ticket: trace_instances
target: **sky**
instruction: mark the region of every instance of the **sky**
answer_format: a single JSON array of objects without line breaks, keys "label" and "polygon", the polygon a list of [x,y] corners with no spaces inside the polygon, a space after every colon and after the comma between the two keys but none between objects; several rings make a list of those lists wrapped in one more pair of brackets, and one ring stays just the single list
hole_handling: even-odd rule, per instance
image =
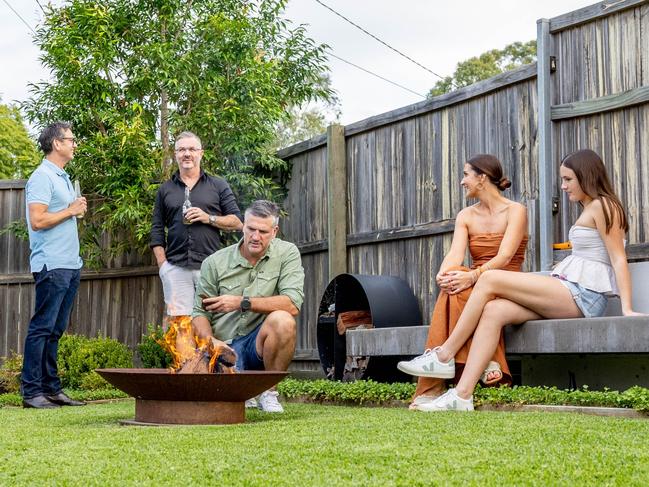
[{"label": "sky", "polygon": [[[536,38],[536,21],[541,18],[551,18],[596,3],[591,0],[466,0],[460,3],[437,0],[319,0],[393,47],[442,77],[451,75],[457,63],[491,49],[500,48],[515,41],[528,41]],[[414,92],[407,91],[375,77],[332,57],[329,62],[331,80],[340,100],[340,123],[347,124],[420,101],[439,78],[397,54],[348,23],[314,0],[289,0],[284,16],[296,24],[305,24],[310,36],[317,42],[328,44],[335,55],[403,86]],[[0,0],[0,96],[4,103],[25,100],[29,95],[28,84],[46,79],[48,74],[39,64],[39,52],[32,42],[32,32],[11,10],[8,5],[12,6],[33,29],[43,19],[37,0]],[[39,0],[43,6],[49,0]],[[52,0],[57,5],[64,0]]]}]

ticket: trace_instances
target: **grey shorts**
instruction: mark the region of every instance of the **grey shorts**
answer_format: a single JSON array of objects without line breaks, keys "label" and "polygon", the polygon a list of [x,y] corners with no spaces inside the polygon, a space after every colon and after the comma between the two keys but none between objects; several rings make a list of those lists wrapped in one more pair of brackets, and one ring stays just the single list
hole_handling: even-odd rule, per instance
[{"label": "grey shorts", "polygon": [[576,283],[567,280],[559,279],[562,284],[569,289],[577,306],[585,317],[602,317],[607,307],[607,296],[602,293],[587,289]]}]

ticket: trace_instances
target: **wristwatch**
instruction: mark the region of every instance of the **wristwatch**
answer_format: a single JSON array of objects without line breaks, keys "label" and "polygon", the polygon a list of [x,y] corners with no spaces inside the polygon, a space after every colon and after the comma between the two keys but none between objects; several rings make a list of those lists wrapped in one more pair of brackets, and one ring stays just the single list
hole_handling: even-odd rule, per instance
[{"label": "wristwatch", "polygon": [[214,215],[209,215],[208,220],[209,224],[215,226],[216,222],[216,216]]},{"label": "wristwatch", "polygon": [[251,307],[251,302],[249,297],[247,296],[243,296],[241,301],[240,308],[241,312],[243,312],[250,311]]}]

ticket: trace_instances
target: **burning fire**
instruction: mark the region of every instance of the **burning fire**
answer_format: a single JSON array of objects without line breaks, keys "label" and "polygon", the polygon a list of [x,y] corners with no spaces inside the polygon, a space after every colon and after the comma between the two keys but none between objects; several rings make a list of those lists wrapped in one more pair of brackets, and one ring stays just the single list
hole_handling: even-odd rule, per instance
[{"label": "burning fire", "polygon": [[199,338],[194,332],[190,316],[179,316],[172,319],[168,330],[160,343],[172,356],[173,362],[170,371],[181,373],[212,373],[216,372],[229,373],[235,373],[235,368],[236,356],[231,349],[221,346],[215,346],[210,338]]}]

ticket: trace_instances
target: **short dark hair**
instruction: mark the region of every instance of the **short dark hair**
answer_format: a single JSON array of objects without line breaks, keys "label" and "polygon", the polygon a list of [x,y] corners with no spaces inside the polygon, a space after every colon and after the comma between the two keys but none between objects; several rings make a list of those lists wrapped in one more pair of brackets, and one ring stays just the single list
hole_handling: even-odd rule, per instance
[{"label": "short dark hair", "polygon": [[68,122],[59,121],[51,124],[44,128],[39,137],[38,142],[41,149],[45,155],[50,154],[53,149],[53,140],[63,138],[65,130],[72,130],[72,125]]},{"label": "short dark hair", "polygon": [[194,133],[190,131],[183,131],[176,136],[175,142],[177,142],[182,139],[188,138],[192,138],[196,139],[201,147],[202,149],[202,142],[200,138]]},{"label": "short dark hair", "polygon": [[274,219],[273,225],[276,226],[279,224],[279,220],[280,210],[279,206],[273,202],[266,200],[256,200],[245,210],[245,215],[251,214],[250,215],[260,218],[264,218],[273,217]]}]

